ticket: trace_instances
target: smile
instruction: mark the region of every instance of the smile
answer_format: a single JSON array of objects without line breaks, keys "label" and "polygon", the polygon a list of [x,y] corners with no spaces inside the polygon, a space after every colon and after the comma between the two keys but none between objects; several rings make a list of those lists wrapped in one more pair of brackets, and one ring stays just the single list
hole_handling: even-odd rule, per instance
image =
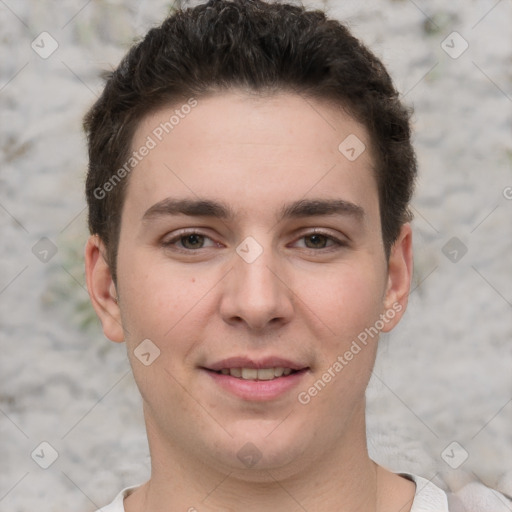
[{"label": "smile", "polygon": [[284,376],[287,376],[296,371],[289,368],[276,367],[272,368],[262,368],[258,369],[254,368],[224,368],[216,372],[225,375],[230,375],[230,376],[246,380],[260,380],[267,381]]},{"label": "smile", "polygon": [[289,367],[280,366],[270,367],[251,368],[245,367],[235,367],[215,369],[202,369],[209,377],[213,382],[215,387],[222,390],[232,396],[235,396],[245,401],[270,401],[275,400],[281,397],[289,397],[290,401],[294,398],[293,390],[300,386],[304,387],[303,380],[307,373],[310,371],[309,368],[293,369]]}]

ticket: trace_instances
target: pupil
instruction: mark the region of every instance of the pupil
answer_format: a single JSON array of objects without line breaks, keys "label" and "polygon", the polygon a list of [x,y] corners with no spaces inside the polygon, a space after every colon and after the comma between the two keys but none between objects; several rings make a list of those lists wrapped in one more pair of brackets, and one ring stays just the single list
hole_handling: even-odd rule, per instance
[{"label": "pupil", "polygon": [[194,248],[195,248],[202,245],[203,237],[202,235],[195,234],[191,234],[182,238],[182,242],[185,247]]},{"label": "pupil", "polygon": [[316,248],[321,247],[325,247],[326,238],[322,235],[312,235],[308,237],[308,240],[312,242],[312,246]]}]

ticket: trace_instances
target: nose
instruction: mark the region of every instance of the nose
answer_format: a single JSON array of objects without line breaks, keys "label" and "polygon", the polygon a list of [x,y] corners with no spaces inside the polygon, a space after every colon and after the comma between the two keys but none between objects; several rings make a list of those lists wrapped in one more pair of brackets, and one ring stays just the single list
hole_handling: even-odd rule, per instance
[{"label": "nose", "polygon": [[224,321],[232,325],[245,325],[248,330],[263,332],[284,325],[289,322],[293,314],[293,293],[282,265],[279,264],[278,258],[270,248],[265,250],[254,260],[250,258],[245,258],[242,252],[235,254],[233,267],[224,280],[224,287],[220,305],[220,313]]}]

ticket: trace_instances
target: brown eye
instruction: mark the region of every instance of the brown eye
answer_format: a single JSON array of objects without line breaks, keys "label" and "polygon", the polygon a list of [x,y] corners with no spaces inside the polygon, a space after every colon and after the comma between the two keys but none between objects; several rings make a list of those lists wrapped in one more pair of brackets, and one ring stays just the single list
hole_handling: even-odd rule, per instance
[{"label": "brown eye", "polygon": [[320,254],[340,250],[348,246],[347,241],[330,234],[318,231],[316,229],[303,235],[295,242],[295,246],[304,250],[308,250]]},{"label": "brown eye", "polygon": [[188,231],[183,231],[176,233],[173,237],[169,238],[167,236],[162,239],[161,244],[166,250],[171,250],[183,253],[191,254],[193,252],[200,252],[201,249],[218,248],[222,247],[222,244],[220,244],[207,235],[195,230],[190,230]]},{"label": "brown eye", "polygon": [[187,249],[194,249],[203,248],[205,237],[206,236],[194,233],[193,234],[189,234],[181,237],[180,240],[182,246]]},{"label": "brown eye", "polygon": [[329,239],[325,235],[317,234],[313,234],[304,237],[306,247],[313,249],[321,249],[327,247],[327,243]]}]

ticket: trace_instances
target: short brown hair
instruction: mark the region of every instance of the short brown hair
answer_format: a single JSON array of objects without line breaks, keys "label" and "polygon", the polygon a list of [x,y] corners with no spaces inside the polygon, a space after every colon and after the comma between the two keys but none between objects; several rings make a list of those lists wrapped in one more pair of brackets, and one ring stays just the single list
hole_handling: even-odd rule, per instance
[{"label": "short brown hair", "polygon": [[292,91],[307,97],[328,100],[343,107],[368,130],[375,157],[375,170],[378,188],[383,242],[387,256],[400,231],[401,225],[412,218],[408,206],[412,195],[417,168],[415,154],[411,143],[410,110],[401,103],[391,79],[384,66],[342,23],[327,18],[323,11],[310,11],[296,5],[266,2],[261,0],[209,0],[206,4],[173,13],[159,27],[151,29],[141,42],[132,47],[116,69],[108,77],[102,94],[84,118],[84,128],[88,138],[89,166],[86,184],[86,193],[89,211],[89,228],[92,234],[98,234],[106,245],[108,261],[115,281],[118,239],[127,178],[112,182],[116,172],[124,178],[127,172],[119,173],[129,159],[133,136],[141,119],[160,107],[232,88],[240,88],[261,93]]}]

